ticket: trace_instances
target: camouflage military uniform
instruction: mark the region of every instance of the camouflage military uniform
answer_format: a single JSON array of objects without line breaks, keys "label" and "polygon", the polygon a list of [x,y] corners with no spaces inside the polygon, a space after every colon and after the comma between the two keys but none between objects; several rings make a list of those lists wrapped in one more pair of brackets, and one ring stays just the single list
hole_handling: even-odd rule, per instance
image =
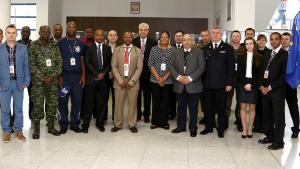
[{"label": "camouflage military uniform", "polygon": [[[46,102],[45,105],[46,119],[48,122],[51,121],[53,122],[56,118],[58,102],[57,96],[58,84],[58,77],[62,71],[62,58],[59,49],[55,43],[50,41],[45,47],[40,40],[36,40],[30,45],[29,52],[29,61],[32,79],[32,97],[34,105],[32,115],[32,121],[39,121],[44,119],[44,101]],[[53,80],[50,86],[46,86],[43,81],[49,77],[53,77]]]}]

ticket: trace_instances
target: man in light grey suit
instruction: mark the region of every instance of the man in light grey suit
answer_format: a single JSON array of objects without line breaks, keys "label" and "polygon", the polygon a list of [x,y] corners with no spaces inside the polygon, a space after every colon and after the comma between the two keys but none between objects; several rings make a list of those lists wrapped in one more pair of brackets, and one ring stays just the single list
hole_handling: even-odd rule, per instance
[{"label": "man in light grey suit", "polygon": [[205,61],[202,49],[196,48],[192,48],[194,42],[193,37],[189,34],[185,34],[183,38],[183,49],[180,49],[175,52],[172,63],[169,68],[173,77],[176,81],[173,88],[175,93],[177,94],[178,107],[178,111],[177,128],[173,130],[172,129],[172,133],[178,133],[186,131],[186,122],[187,114],[186,116],[187,106],[189,107],[190,121],[189,125],[190,133],[190,137],[196,137],[197,133],[197,118],[199,98],[203,88],[201,77],[204,71],[205,67]]}]

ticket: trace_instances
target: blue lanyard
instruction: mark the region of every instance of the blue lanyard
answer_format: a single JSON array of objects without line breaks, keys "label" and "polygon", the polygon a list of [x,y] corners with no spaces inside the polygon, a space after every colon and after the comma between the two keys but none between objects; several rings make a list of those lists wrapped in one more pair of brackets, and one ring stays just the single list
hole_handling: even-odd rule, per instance
[{"label": "blue lanyard", "polygon": [[77,40],[77,39],[76,37],[75,41],[73,45],[73,49],[71,46],[69,42],[68,37],[67,39],[68,45],[71,53],[71,57],[74,58],[75,48]]}]

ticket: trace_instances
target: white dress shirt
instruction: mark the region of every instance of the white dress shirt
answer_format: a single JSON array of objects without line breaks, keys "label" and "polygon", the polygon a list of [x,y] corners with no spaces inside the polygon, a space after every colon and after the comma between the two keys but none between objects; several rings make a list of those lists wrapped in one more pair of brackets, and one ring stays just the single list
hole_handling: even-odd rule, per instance
[{"label": "white dress shirt", "polygon": [[253,56],[253,52],[247,52],[247,56],[246,69],[246,76],[245,74],[246,78],[252,78],[252,70]]}]

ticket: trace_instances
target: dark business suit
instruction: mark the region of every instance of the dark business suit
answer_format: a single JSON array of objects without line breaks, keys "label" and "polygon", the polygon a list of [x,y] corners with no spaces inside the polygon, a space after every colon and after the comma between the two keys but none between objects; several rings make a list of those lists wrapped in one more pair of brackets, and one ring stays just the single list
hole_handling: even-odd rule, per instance
[{"label": "dark business suit", "polygon": [[[269,140],[273,141],[273,145],[278,146],[284,146],[283,136],[284,138],[285,120],[285,79],[287,60],[288,52],[281,48],[271,61],[268,67],[268,64],[271,57],[271,51],[266,55],[263,60],[262,67],[260,75],[260,86],[266,87],[270,86],[272,90],[265,95],[262,96],[263,114],[263,118],[264,130],[265,134]],[[269,72],[267,78],[264,78],[265,70],[268,68]]]},{"label": "dark business suit", "polygon": [[[105,115],[106,96],[108,88],[107,84],[109,79],[108,74],[111,69],[111,61],[112,53],[110,47],[102,43],[102,52],[101,50],[103,61],[102,68],[98,65],[99,60],[97,54],[97,47],[95,42],[87,47],[86,55],[85,56],[86,72],[85,101],[85,111],[83,117],[83,123],[82,127],[88,129],[89,125],[94,109],[96,112],[96,126],[98,127],[104,125]],[[104,73],[105,75],[104,79],[100,80],[96,80],[99,73]]]},{"label": "dark business suit", "polygon": [[[148,67],[148,61],[151,49],[153,47],[157,45],[157,41],[148,37],[147,36],[147,40],[145,46],[144,54],[143,53],[142,56],[144,55],[143,61],[143,68],[142,73],[140,77],[140,88],[138,97],[137,106],[138,119],[142,118],[140,117],[144,115],[144,119],[149,119],[150,114],[151,96],[151,86],[150,79],[151,73]],[[141,49],[141,42],[140,37],[134,38],[133,45]],[[144,100],[144,110],[142,113],[142,103],[141,105],[142,99],[142,94],[143,92]]]},{"label": "dark business suit", "polygon": [[226,86],[233,86],[234,66],[234,51],[232,47],[228,44],[221,41],[218,47],[214,49],[212,41],[204,47],[204,51],[206,67],[204,78],[204,86],[205,108],[205,129],[210,132],[213,131],[213,123],[215,114],[218,114],[218,132],[222,135],[227,126],[226,126],[228,119],[226,116],[226,99],[227,95],[226,90]]},{"label": "dark business suit", "polygon": [[[186,118],[187,105],[189,109],[190,119],[189,128],[192,134],[197,132],[197,123],[198,107],[200,96],[201,91],[202,93],[203,87],[202,80],[201,78],[205,68],[205,61],[202,49],[192,48],[189,54],[185,56],[184,50],[182,49],[177,50],[173,58],[172,63],[169,68],[172,75],[176,80],[180,76],[191,76],[192,82],[186,85],[183,84],[177,80],[174,83],[173,89],[177,96],[178,108],[177,129],[182,130],[186,130],[186,126],[187,116]],[[184,66],[186,66],[186,70],[184,72]],[[185,60],[186,57],[186,62]]]}]

